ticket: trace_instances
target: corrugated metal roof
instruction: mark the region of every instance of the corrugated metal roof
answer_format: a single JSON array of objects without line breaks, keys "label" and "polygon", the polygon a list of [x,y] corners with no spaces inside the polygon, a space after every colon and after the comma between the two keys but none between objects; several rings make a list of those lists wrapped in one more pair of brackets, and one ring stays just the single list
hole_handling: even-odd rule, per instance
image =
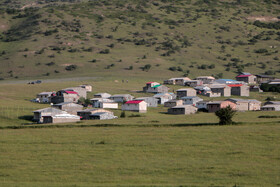
[{"label": "corrugated metal roof", "polygon": [[156,88],[162,86],[160,84],[158,85],[152,86],[152,88]]},{"label": "corrugated metal roof", "polygon": [[239,75],[235,77],[238,77],[239,78],[252,76],[253,75],[249,75],[245,74],[247,75]]},{"label": "corrugated metal roof", "polygon": [[229,87],[239,87],[243,86],[243,84],[228,84]]},{"label": "corrugated metal roof", "polygon": [[138,104],[144,101],[142,100],[130,100],[132,101],[128,101],[124,104]]},{"label": "corrugated metal roof", "polygon": [[65,91],[66,93],[71,94],[79,94],[77,92],[73,91]]}]

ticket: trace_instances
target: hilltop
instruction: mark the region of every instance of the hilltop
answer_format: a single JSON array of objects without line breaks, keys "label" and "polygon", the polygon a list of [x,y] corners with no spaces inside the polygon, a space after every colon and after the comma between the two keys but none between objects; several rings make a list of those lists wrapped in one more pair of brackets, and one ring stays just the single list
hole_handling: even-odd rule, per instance
[{"label": "hilltop", "polygon": [[172,76],[188,76],[192,78],[199,75],[213,75],[219,78],[225,77],[232,78],[239,72],[248,71],[254,74],[265,74],[279,76],[280,72],[279,59],[280,23],[279,19],[280,7],[279,1],[273,0],[256,1],[250,0],[240,0],[236,1],[224,0],[134,0],[90,1],[68,0],[1,0],[0,5],[0,67],[0,79],[16,79],[62,77],[103,76],[128,77],[132,76],[159,79],[168,78]]}]

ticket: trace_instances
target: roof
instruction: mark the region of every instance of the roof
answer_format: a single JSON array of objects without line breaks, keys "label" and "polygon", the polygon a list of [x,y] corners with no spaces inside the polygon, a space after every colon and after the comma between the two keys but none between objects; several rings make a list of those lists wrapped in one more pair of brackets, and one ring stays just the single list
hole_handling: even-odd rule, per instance
[{"label": "roof", "polygon": [[260,108],[275,108],[276,106],[276,108],[280,107],[280,105],[271,104],[269,105],[265,105]]},{"label": "roof", "polygon": [[195,89],[191,88],[183,88],[181,89],[176,90],[178,91],[195,91]]},{"label": "roof", "polygon": [[183,101],[181,100],[172,99],[170,100],[169,100],[166,102],[165,103],[169,102],[172,103],[180,101]]},{"label": "roof", "polygon": [[42,92],[37,95],[50,95],[55,92]]},{"label": "roof", "polygon": [[144,101],[142,100],[130,100],[132,101],[128,101],[124,104],[138,104]]},{"label": "roof", "polygon": [[98,116],[106,114],[113,114],[109,112],[98,112],[90,115],[91,116]]},{"label": "roof", "polygon": [[239,78],[240,78],[254,76],[250,74],[250,75],[245,74],[244,76],[243,74],[241,75],[235,76]]},{"label": "roof", "polygon": [[152,86],[152,88],[156,88],[161,86],[163,86],[159,84],[159,85]]},{"label": "roof", "polygon": [[72,115],[72,114],[67,113],[65,114],[57,114],[51,117],[54,118],[69,118],[76,119],[80,119],[80,117],[76,115]]},{"label": "roof", "polygon": [[97,93],[93,95],[102,95],[106,94],[111,95],[108,93]]},{"label": "roof", "polygon": [[188,108],[192,107],[193,108],[197,108],[191,105],[177,105],[179,106],[175,106],[171,108]]},{"label": "roof", "polygon": [[242,84],[229,84],[226,86],[233,87],[240,87],[244,85]]},{"label": "roof", "polygon": [[200,76],[195,79],[198,79],[205,78],[209,79],[213,79],[214,81],[215,78],[211,76]]},{"label": "roof", "polygon": [[210,89],[213,88],[224,88],[228,85],[222,84],[216,84],[214,85],[209,85]]},{"label": "roof", "polygon": [[203,99],[197,96],[187,96],[185,97],[180,98],[183,99],[195,99],[193,98],[199,99]]},{"label": "roof", "polygon": [[145,84],[151,84],[155,82],[153,82],[148,82]]},{"label": "roof", "polygon": [[110,97],[128,97],[126,96],[130,97],[132,95],[128,94],[117,94]]},{"label": "roof", "polygon": [[54,112],[67,113],[67,112],[60,110],[56,108],[50,107],[46,108],[40,109],[39,110],[33,111],[33,113],[36,112]]},{"label": "roof", "polygon": [[78,93],[74,91],[66,91],[68,90],[64,91],[69,94],[77,94],[78,96]]},{"label": "roof", "polygon": [[[70,102],[64,102],[62,103],[54,104],[54,106],[60,106],[68,104],[71,104],[78,105],[78,104]],[[79,106],[81,106],[80,104]]]},{"label": "roof", "polygon": [[274,78],[272,76],[266,75],[256,75],[257,77],[264,78]]}]

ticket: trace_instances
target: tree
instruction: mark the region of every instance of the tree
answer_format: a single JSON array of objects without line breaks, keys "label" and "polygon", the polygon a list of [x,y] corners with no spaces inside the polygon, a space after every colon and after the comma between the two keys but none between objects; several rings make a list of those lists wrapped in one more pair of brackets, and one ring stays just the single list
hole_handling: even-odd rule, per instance
[{"label": "tree", "polygon": [[215,112],[215,114],[219,119],[220,120],[219,123],[221,125],[229,125],[233,123],[232,119],[233,117],[236,113],[235,109],[234,111],[230,106],[225,107],[227,108],[223,108]]}]

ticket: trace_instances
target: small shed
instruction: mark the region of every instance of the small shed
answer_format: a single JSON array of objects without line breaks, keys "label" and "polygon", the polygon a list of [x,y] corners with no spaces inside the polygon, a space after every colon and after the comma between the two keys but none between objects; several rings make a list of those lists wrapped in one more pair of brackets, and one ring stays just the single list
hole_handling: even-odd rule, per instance
[{"label": "small shed", "polygon": [[38,94],[37,95],[37,99],[36,100],[40,103],[50,103],[51,101],[51,96],[56,94],[54,93],[56,92],[42,92]]},{"label": "small shed", "polygon": [[82,110],[77,112],[78,116],[82,117],[81,118],[81,119],[86,120],[92,119],[91,118],[90,116],[93,114],[98,113],[112,113],[113,115],[113,112],[103,109],[84,109],[86,110]]},{"label": "small shed", "polygon": [[191,96],[196,96],[196,90],[192,88],[182,88],[184,89],[179,89],[175,92],[177,92],[177,97],[179,98]]},{"label": "small shed", "polygon": [[242,81],[245,82],[249,84],[256,84],[257,80],[256,76],[249,73],[243,73],[241,74],[237,76],[236,75],[236,80],[238,81]]},{"label": "small shed", "polygon": [[136,112],[145,113],[147,112],[147,103],[145,101],[141,100],[131,100],[133,101],[128,101],[122,105],[122,110],[125,111],[132,111]]},{"label": "small shed", "polygon": [[118,95],[114,95],[109,98],[115,101],[115,102],[120,103],[126,102],[132,100],[133,100],[134,97],[129,94],[116,94]]},{"label": "small shed", "polygon": [[196,113],[198,109],[195,107],[191,105],[179,105],[181,106],[176,106],[168,109],[168,114],[181,115],[185,115],[192,114]]},{"label": "small shed", "polygon": [[115,117],[113,113],[103,112],[98,112],[90,115],[90,119],[97,120],[103,120],[116,119],[117,117],[116,115]]},{"label": "small shed", "polygon": [[69,102],[64,102],[62,103],[61,103],[53,105],[53,107],[67,112],[71,114],[77,115],[76,114],[78,113],[76,112],[83,109],[83,106],[75,103]]},{"label": "small shed", "polygon": [[183,104],[186,105],[192,105],[196,106],[196,103],[200,101],[203,101],[203,99],[199,97],[195,96],[192,96],[188,97],[182,97],[181,99],[183,100]]},{"label": "small shed", "polygon": [[196,107],[200,110],[205,110],[203,111],[207,110],[207,104],[210,102],[208,101],[200,101],[196,103]]},{"label": "small shed", "polygon": [[107,93],[96,93],[95,95],[94,93],[94,98],[110,98],[111,96],[111,94]]},{"label": "small shed", "polygon": [[140,97],[135,99],[136,100],[142,100],[146,102],[147,103],[147,107],[157,107],[158,105],[158,99],[154,97]]},{"label": "small shed", "polygon": [[43,116],[43,123],[67,123],[80,121],[80,117],[76,115],[68,114],[69,113],[65,114],[61,114],[51,115]]},{"label": "small shed", "polygon": [[169,108],[181,105],[183,105],[183,100],[177,100],[174,99],[170,100],[164,103],[164,107],[169,107]]},{"label": "small shed", "polygon": [[153,96],[153,97],[157,99],[158,100],[158,104],[163,104],[168,101],[172,99],[176,99],[176,95],[173,93],[160,93]]},{"label": "small shed", "polygon": [[271,105],[269,104],[270,105],[265,105],[261,107],[261,110],[264,111],[280,111],[280,105],[276,105],[276,104]]},{"label": "small shed", "polygon": [[215,102],[210,102],[207,104],[207,108],[208,112],[215,112],[223,108],[227,108],[225,107],[229,106],[234,110],[236,110],[236,104],[230,101],[213,101]]}]

